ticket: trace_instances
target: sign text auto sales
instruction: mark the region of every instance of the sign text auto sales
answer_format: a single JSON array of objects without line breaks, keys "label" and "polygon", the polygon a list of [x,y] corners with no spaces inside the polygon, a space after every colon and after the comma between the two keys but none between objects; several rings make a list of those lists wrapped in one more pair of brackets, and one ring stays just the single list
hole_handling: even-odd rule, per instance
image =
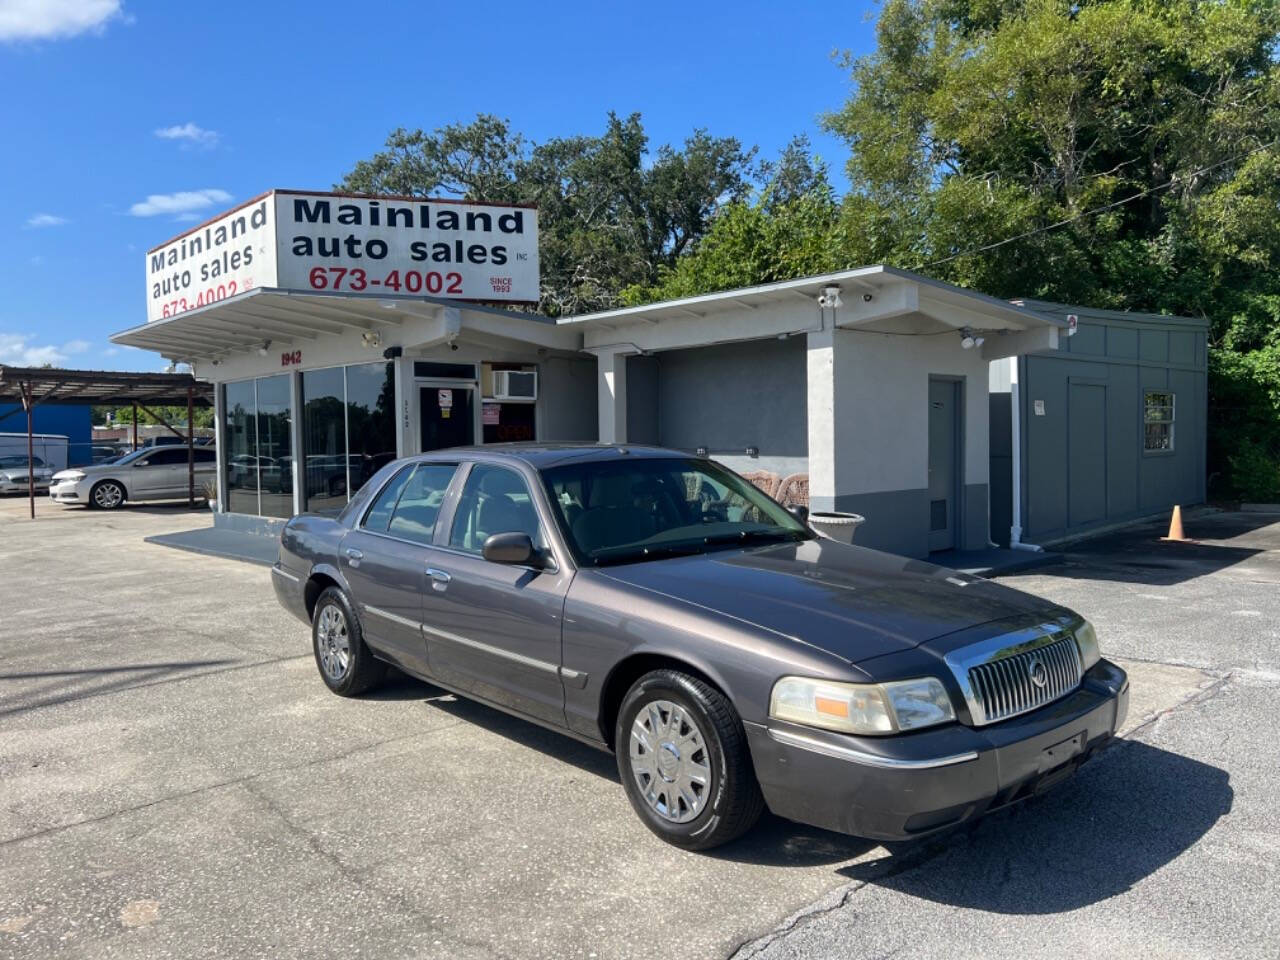
[{"label": "sign text auto sales", "polygon": [[439,201],[274,191],[148,253],[148,320],[177,315],[259,287],[386,296],[432,296],[481,301],[536,302],[539,295],[537,212],[531,208]]}]

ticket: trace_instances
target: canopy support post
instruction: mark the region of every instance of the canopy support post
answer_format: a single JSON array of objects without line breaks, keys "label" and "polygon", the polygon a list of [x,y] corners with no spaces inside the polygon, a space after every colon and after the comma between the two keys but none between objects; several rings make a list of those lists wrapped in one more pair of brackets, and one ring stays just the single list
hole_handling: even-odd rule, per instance
[{"label": "canopy support post", "polygon": [[26,413],[27,423],[28,479],[29,515],[31,520],[35,520],[34,479],[33,422],[33,391],[31,382],[23,382],[19,384],[22,406]]},{"label": "canopy support post", "polygon": [[132,450],[135,451],[138,449],[138,411],[137,402],[132,403]]},{"label": "canopy support post", "polygon": [[194,435],[193,430],[194,408],[194,395],[193,388],[189,386],[187,390],[187,443],[188,465],[188,507],[193,509],[195,504],[194,485]]}]

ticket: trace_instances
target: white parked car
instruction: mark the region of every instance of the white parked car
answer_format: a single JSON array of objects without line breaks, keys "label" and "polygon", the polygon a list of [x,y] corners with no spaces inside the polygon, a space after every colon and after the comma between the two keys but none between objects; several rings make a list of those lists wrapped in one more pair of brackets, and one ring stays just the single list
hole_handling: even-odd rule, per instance
[{"label": "white parked car", "polygon": [[[79,504],[104,509],[115,509],[127,501],[170,499],[186,497],[188,490],[188,452],[186,447],[162,446],[137,450],[113,462],[62,470],[53,476],[49,494],[56,503]],[[198,496],[204,483],[216,475],[216,451],[212,446],[194,447],[195,484]]]},{"label": "white parked car", "polygon": [[31,468],[29,477],[28,456],[24,453],[20,455],[8,455],[0,456],[0,493],[27,493],[29,481],[34,480],[35,490],[49,489],[53,471],[39,456],[31,458]]}]

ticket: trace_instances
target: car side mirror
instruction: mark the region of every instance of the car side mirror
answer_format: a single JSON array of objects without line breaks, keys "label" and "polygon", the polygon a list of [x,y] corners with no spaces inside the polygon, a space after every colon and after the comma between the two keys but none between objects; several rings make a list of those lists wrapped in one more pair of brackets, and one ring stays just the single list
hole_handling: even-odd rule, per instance
[{"label": "car side mirror", "polygon": [[528,534],[520,532],[510,532],[490,535],[483,543],[482,554],[485,560],[496,563],[514,565],[539,565],[537,553]]},{"label": "car side mirror", "polygon": [[786,508],[792,515],[803,523],[807,523],[809,515],[809,510],[807,506],[801,505],[791,505]]}]

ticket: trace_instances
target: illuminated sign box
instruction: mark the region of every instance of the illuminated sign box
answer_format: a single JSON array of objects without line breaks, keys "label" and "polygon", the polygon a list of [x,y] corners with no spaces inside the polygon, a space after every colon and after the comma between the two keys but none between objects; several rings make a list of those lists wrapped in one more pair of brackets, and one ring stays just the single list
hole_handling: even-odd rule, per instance
[{"label": "illuminated sign box", "polygon": [[148,322],[176,316],[261,287],[303,292],[322,292],[387,298],[428,296],[465,301],[536,304],[539,298],[538,226],[536,208],[438,200],[276,190],[249,201],[146,253]]}]

